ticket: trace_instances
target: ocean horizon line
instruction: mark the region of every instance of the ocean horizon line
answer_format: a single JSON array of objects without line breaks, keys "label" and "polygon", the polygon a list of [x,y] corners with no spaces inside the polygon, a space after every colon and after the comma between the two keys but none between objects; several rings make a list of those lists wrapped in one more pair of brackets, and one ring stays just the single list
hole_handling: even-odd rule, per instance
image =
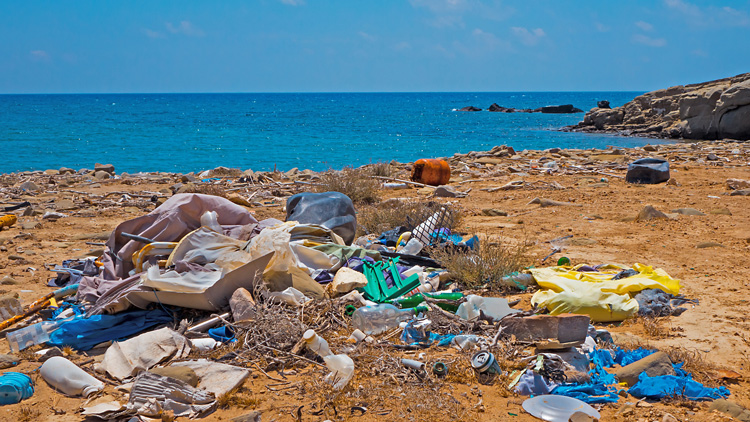
[{"label": "ocean horizon line", "polygon": [[549,91],[538,90],[534,91],[291,91],[287,92],[273,91],[239,92],[126,92],[81,92],[59,93],[0,93],[0,96],[49,96],[80,95],[84,96],[101,95],[256,95],[288,95],[292,94],[303,95],[340,94],[364,94],[368,95],[387,94],[526,94],[543,93],[556,94],[579,93],[644,93],[650,91],[640,90],[590,90],[576,91],[572,90],[554,91]]}]

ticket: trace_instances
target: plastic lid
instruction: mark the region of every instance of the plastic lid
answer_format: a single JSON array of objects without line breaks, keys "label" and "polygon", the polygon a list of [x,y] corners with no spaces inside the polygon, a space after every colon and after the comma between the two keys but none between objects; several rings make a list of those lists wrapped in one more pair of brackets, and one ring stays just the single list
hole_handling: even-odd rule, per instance
[{"label": "plastic lid", "polygon": [[489,351],[478,351],[471,359],[471,364],[473,368],[481,372],[485,372],[492,364],[495,358]]}]

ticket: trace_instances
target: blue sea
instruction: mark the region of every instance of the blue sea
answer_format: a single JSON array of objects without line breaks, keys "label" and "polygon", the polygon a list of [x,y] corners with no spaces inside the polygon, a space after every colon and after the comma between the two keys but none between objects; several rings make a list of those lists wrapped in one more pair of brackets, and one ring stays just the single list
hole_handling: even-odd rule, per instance
[{"label": "blue sea", "polygon": [[[552,148],[604,148],[609,145],[627,147],[647,144],[650,140],[606,135],[559,132],[559,128],[579,122],[585,114],[493,113],[485,111],[493,102],[505,107],[532,109],[548,105],[571,104],[586,111],[595,106],[598,100],[608,100],[614,108],[629,101],[642,92],[508,92],[502,93],[373,93],[121,94],[31,95],[0,95],[0,141],[5,157],[0,162],[0,173],[70,167],[75,169],[92,168],[96,162],[114,164],[117,172],[157,171],[182,172],[198,171],[222,166],[257,170],[287,169],[294,168],[320,170],[394,160],[402,162],[490,149],[496,145],[508,144],[518,150]],[[481,112],[460,112],[455,110],[470,105],[485,109]]]}]

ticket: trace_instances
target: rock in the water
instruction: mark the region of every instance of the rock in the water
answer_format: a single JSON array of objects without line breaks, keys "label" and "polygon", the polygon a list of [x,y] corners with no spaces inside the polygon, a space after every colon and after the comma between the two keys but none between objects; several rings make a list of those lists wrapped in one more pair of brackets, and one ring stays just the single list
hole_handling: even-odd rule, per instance
[{"label": "rock in the water", "polygon": [[656,209],[652,205],[648,205],[641,210],[636,218],[636,221],[646,221],[658,219],[668,219],[669,217],[664,213]]},{"label": "rock in the water", "polygon": [[40,189],[38,185],[31,181],[27,181],[22,183],[19,187],[23,190],[29,192],[36,192],[40,191]]},{"label": "rock in the water", "polygon": [[678,208],[680,209],[675,209],[671,212],[683,215],[698,216],[702,216],[706,215],[706,214],[696,209],[692,208]]},{"label": "rock in the water", "polygon": [[95,172],[99,171],[103,171],[110,174],[110,175],[114,175],[115,174],[115,170],[114,165],[110,164],[104,164],[96,163],[94,169]]},{"label": "rock in the water", "polygon": [[640,360],[621,368],[615,372],[616,378],[621,382],[626,382],[628,386],[632,386],[636,384],[641,373],[645,372],[648,376],[653,377],[665,375],[676,375],[671,361],[666,353],[658,351]]},{"label": "rock in the water", "polygon": [[500,112],[511,113],[516,111],[515,109],[511,108],[507,108],[499,105],[495,103],[493,103],[488,109],[488,111],[493,112]]},{"label": "rock in the water", "polygon": [[483,209],[482,211],[482,215],[489,216],[507,216],[508,214],[507,212],[492,208],[487,208],[489,209]]},{"label": "rock in the water", "polygon": [[480,111],[483,109],[472,106],[468,106],[460,109],[457,111]]},{"label": "rock in the water", "polygon": [[750,139],[750,72],[732,77],[701,83],[682,86],[676,86],[647,93],[640,96],[622,106],[611,109],[595,108],[588,112],[580,123],[567,129],[569,130],[623,132],[634,135],[641,134],[671,138],[704,139],[734,139],[745,140]]},{"label": "rock in the water", "polygon": [[234,321],[242,321],[255,318],[255,309],[256,303],[250,292],[246,289],[242,288],[238,288],[232,295],[229,302]]},{"label": "rock in the water", "polygon": [[567,104],[565,105],[545,106],[540,109],[541,113],[555,114],[578,113],[584,111],[575,107],[571,104]]}]

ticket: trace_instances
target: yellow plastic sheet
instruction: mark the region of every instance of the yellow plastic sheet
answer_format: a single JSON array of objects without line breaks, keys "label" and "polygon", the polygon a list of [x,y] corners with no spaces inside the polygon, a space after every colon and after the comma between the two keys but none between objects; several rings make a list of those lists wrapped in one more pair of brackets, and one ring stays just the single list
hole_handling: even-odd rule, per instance
[{"label": "yellow plastic sheet", "polygon": [[592,321],[601,322],[622,321],[638,312],[638,302],[632,297],[640,291],[648,289],[658,289],[675,295],[679,293],[680,285],[679,280],[671,278],[664,270],[640,264],[634,264],[632,268],[639,273],[621,280],[611,280],[615,275],[627,267],[611,264],[601,268],[599,272],[582,272],[576,271],[581,265],[574,267],[562,266],[532,269],[531,272],[537,283],[543,289],[534,294],[531,301],[534,305],[547,308],[552,315],[566,313],[585,314],[590,316]]}]

